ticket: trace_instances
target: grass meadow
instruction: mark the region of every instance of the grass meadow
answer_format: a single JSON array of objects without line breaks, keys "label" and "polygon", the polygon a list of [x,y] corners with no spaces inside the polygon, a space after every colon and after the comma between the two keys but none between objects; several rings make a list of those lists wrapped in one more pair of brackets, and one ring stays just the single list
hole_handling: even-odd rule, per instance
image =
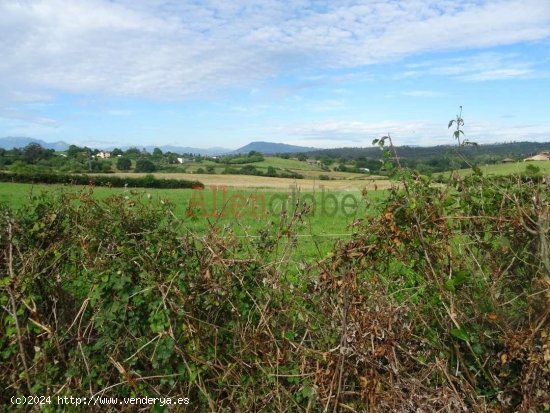
[{"label": "grass meadow", "polygon": [[[542,174],[550,174],[550,161],[537,161],[527,162],[519,161],[519,162],[495,164],[479,166],[483,174],[487,176],[500,176],[525,173],[528,165],[537,166]],[[461,169],[457,171],[461,177],[463,177],[472,174],[472,168],[468,168],[466,169]],[[448,172],[443,174],[448,176]]]},{"label": "grass meadow", "polygon": [[[317,186],[314,190],[306,184],[306,189],[296,186],[293,180],[278,178],[262,178],[276,181],[281,186],[268,188],[244,187],[228,187],[211,183],[203,190],[181,189],[133,189],[14,183],[0,183],[0,203],[16,208],[23,208],[33,197],[54,196],[63,192],[71,192],[92,191],[94,198],[101,201],[113,196],[122,194],[131,199],[145,197],[152,203],[171,203],[174,216],[185,223],[185,228],[196,234],[205,233],[212,225],[245,237],[260,237],[263,231],[276,229],[286,224],[300,205],[307,204],[306,209],[297,222],[299,244],[294,249],[297,258],[310,260],[324,258],[335,242],[339,239],[347,239],[351,234],[350,224],[357,220],[364,219],[368,213],[374,211],[386,192],[384,189],[360,191],[359,186],[347,187],[343,190],[338,190],[338,186],[332,187]],[[250,177],[253,186],[260,177]],[[381,186],[389,186],[386,181]],[[284,186],[278,181],[284,181]]]}]

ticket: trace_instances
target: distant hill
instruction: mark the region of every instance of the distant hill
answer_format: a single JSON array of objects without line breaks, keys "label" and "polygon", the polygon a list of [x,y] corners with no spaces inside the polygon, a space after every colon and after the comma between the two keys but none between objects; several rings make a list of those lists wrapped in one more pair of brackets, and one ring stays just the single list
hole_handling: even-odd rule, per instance
[{"label": "distant hill", "polygon": [[[306,153],[312,157],[326,156],[333,157],[341,157],[351,159],[364,158],[379,159],[381,155],[378,147],[371,146],[363,147],[344,147],[325,149],[292,145],[272,142],[256,141],[248,144],[236,150],[220,147],[200,148],[172,145],[133,145],[140,149],[145,148],[149,153],[153,152],[154,148],[158,147],[164,152],[171,152],[180,154],[187,153],[206,156],[247,153],[251,151],[255,151],[268,155],[288,153]],[[463,156],[504,158],[506,157],[518,160],[528,156],[532,156],[542,151],[550,151],[550,142],[509,142],[505,143],[482,144],[478,146],[461,148]],[[415,146],[399,146],[395,148],[398,156],[403,159],[422,161],[444,157],[456,151],[456,146],[445,145],[427,147]],[[38,143],[44,148],[62,151],[69,149],[69,144],[63,141],[47,142],[40,139],[25,137],[5,137],[0,139],[0,147],[5,149],[22,148],[31,143]],[[115,145],[97,147],[97,149],[112,150]],[[124,150],[132,146],[117,146]]]},{"label": "distant hill", "polygon": [[252,142],[232,152],[235,153],[247,153],[251,151],[259,152],[267,155],[271,154],[284,153],[294,153],[309,152],[318,150],[318,148],[298,146],[280,143],[266,142],[258,141],[256,142]]},{"label": "distant hill", "polygon": [[[524,157],[535,155],[540,152],[550,150],[550,142],[509,142],[507,143],[481,144],[477,146],[469,146],[461,148],[461,153],[465,156],[481,156],[508,157],[518,160]],[[456,152],[457,147],[449,145],[440,145],[438,146],[423,147],[417,146],[399,146],[395,147],[396,152],[399,157],[403,159],[425,160],[443,157]],[[319,149],[309,152],[308,155],[313,156],[323,156],[353,158],[358,158],[362,157],[379,159],[381,155],[378,147],[349,147],[326,149]]]},{"label": "distant hill", "polygon": [[[48,142],[39,139],[27,137],[5,137],[0,139],[0,148],[9,149],[18,148],[22,148],[31,143],[37,143],[47,149],[53,149],[57,151],[64,151],[68,149],[70,145],[64,141]],[[224,154],[232,152],[232,149],[217,147],[208,148],[204,149],[200,148],[188,147],[169,145],[158,146],[148,145],[144,146],[140,145],[135,145],[140,149],[144,148],[151,153],[157,146],[164,152],[172,152],[180,154],[186,153],[190,153],[198,155],[204,155],[211,156]],[[98,146],[97,149],[110,150],[114,149],[117,145],[112,145],[105,147],[95,145],[90,145],[94,147]],[[124,146],[118,146],[124,150],[133,146],[126,145]],[[79,144],[76,146],[83,146]]]},{"label": "distant hill", "polygon": [[0,139],[0,148],[9,149],[18,148],[22,148],[26,146],[31,143],[36,143],[40,144],[44,148],[49,149],[53,149],[57,151],[63,151],[69,148],[69,144],[62,141],[54,142],[53,143],[44,141],[40,139],[31,138],[27,137],[5,137]]}]

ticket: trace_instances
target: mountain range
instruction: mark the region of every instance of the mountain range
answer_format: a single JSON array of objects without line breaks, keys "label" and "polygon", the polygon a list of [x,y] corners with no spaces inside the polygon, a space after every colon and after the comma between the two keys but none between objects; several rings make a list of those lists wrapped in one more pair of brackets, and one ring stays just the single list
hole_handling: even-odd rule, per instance
[{"label": "mountain range", "polygon": [[49,149],[53,149],[57,151],[63,151],[68,149],[69,146],[70,145],[62,141],[52,142],[54,143],[44,141],[40,139],[36,139],[27,137],[5,137],[0,139],[0,148],[9,149],[18,148],[22,148],[32,143],[36,143],[40,144],[44,148]]},{"label": "mountain range", "polygon": [[[180,154],[189,153],[206,156],[213,156],[227,154],[234,154],[247,153],[251,151],[256,151],[267,155],[279,153],[290,153],[307,152],[317,150],[319,148],[297,146],[279,143],[256,141],[248,144],[236,150],[220,147],[200,148],[172,145],[152,146],[154,145],[138,146],[141,150],[142,147],[150,153],[157,147],[164,152],[171,152]],[[57,151],[63,151],[68,149],[71,144],[61,141],[52,143],[37,139],[26,137],[5,137],[0,139],[0,148],[8,149],[17,148],[22,148],[31,143],[37,143],[47,149],[53,149]],[[117,146],[112,145],[105,147],[98,148],[98,149],[111,150]],[[118,146],[124,150],[132,146]]]},{"label": "mountain range", "polygon": [[281,153],[294,153],[309,152],[319,150],[319,148],[298,146],[281,143],[277,143],[260,141],[255,141],[257,142],[252,142],[232,152],[237,154],[242,153],[247,153],[251,151],[259,152],[267,155]]}]

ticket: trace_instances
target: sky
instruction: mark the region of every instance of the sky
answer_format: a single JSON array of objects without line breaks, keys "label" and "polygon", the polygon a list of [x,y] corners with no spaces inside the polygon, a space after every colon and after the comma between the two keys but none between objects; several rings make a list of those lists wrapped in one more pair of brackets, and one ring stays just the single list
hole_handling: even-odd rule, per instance
[{"label": "sky", "polygon": [[373,138],[390,133],[396,145],[430,145],[455,143],[447,125],[462,105],[466,138],[481,143],[520,141],[550,141],[550,0],[431,1],[425,0],[348,1],[302,0],[283,1],[261,0],[188,1],[184,0],[0,0],[0,136],[26,136],[52,142],[57,140],[96,147],[159,145],[236,148],[258,140],[319,147],[370,146]]}]

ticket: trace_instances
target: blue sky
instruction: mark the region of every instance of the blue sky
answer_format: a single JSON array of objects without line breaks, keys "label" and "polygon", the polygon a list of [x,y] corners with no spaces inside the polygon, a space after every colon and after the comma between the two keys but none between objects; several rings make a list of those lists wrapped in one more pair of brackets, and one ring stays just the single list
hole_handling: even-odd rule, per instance
[{"label": "blue sky", "polygon": [[550,0],[435,1],[405,0],[383,1],[314,0],[264,1],[59,0],[0,0],[0,136],[23,136],[103,147],[118,145],[171,145],[236,148],[256,139],[317,147],[368,146],[374,137],[390,132],[397,144],[427,145],[453,143],[446,124],[463,105],[467,138],[482,143],[518,140],[550,141]]}]

